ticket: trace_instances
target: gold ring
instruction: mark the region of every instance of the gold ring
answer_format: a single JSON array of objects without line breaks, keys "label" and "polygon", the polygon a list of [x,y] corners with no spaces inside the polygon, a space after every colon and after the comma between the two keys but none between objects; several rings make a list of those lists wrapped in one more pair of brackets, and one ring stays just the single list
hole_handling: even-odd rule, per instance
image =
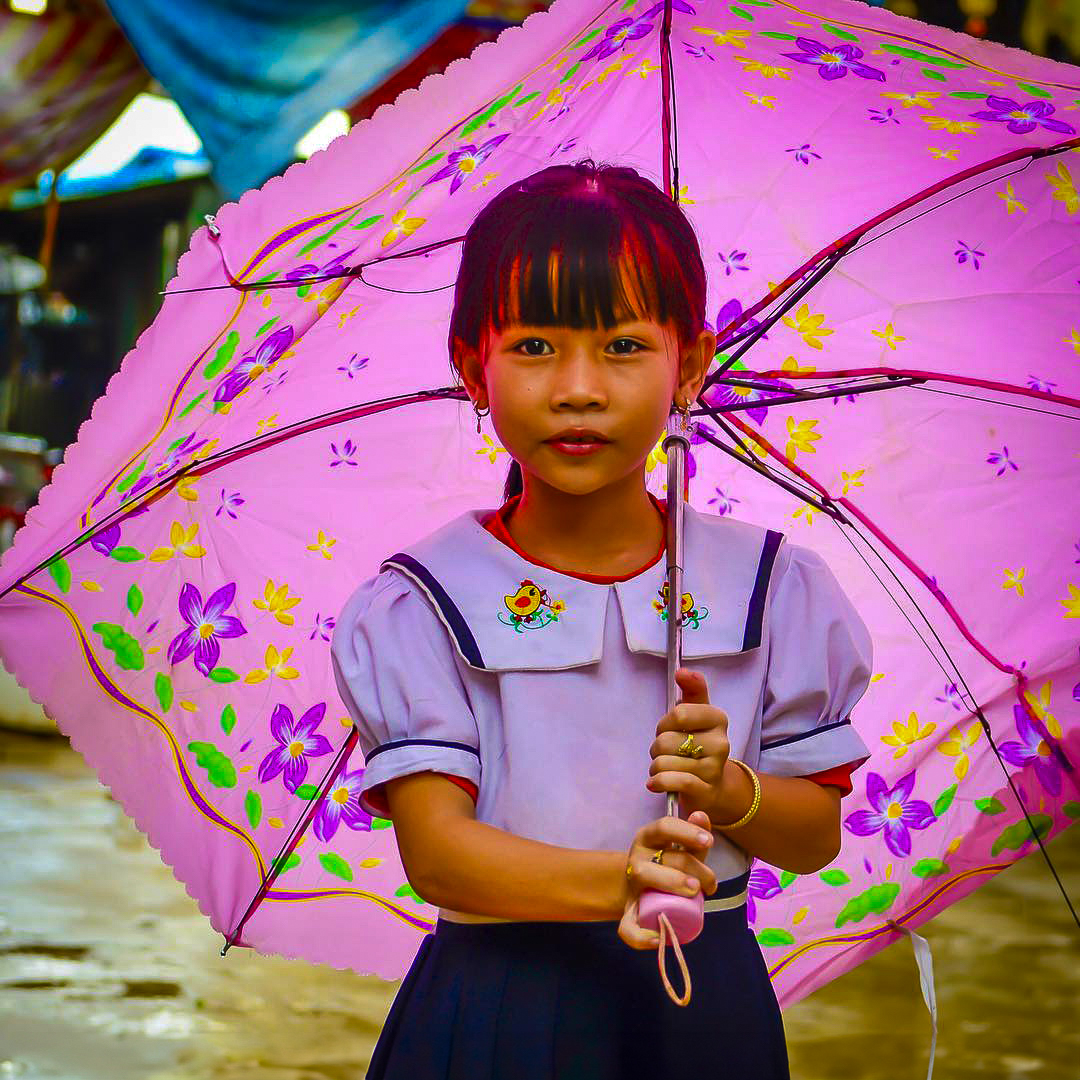
[{"label": "gold ring", "polygon": [[690,757],[696,759],[700,757],[705,751],[703,746],[695,744],[693,733],[688,733],[687,737],[681,746],[677,749],[676,753],[680,756]]}]

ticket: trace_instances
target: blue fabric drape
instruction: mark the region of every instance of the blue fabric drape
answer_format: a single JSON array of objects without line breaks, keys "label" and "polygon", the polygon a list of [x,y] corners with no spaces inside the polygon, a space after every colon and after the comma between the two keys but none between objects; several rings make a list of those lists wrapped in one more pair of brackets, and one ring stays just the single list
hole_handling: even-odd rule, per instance
[{"label": "blue fabric drape", "polygon": [[330,109],[349,106],[463,15],[468,0],[196,0],[107,0],[108,6],[147,69],[170,93],[199,135],[213,164],[214,178],[230,200],[278,172],[295,157],[295,143]]}]

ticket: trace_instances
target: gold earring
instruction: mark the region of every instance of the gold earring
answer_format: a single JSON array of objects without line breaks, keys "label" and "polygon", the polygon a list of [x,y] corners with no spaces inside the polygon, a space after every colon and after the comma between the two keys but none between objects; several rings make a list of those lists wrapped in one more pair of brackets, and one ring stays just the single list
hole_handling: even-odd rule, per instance
[{"label": "gold earring", "polygon": [[688,402],[680,406],[677,402],[673,402],[673,407],[680,416],[680,424],[683,432],[691,430],[692,426],[690,419],[690,404]]},{"label": "gold earring", "polygon": [[482,413],[478,408],[474,402],[474,410],[476,414],[477,422],[476,430],[479,435],[481,428],[481,417],[490,414],[490,406],[486,406],[484,411]]}]

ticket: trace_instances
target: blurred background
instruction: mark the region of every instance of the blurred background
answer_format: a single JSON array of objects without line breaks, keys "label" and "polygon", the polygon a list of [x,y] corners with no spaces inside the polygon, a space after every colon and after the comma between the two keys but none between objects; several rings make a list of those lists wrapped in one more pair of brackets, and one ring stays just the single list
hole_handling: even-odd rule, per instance
[{"label": "blurred background", "polygon": [[[528,0],[0,0],[0,551],[4,550],[125,355],[156,314],[165,288],[202,217],[312,154],[412,86],[549,3]],[[82,760],[8,673],[0,672],[0,1079],[100,1080],[257,1077],[261,1080],[359,1080],[397,985],[234,949],[225,959],[205,918]],[[1037,854],[1017,864],[921,930],[933,943],[940,1013],[938,1073],[953,1080],[1080,1080],[1080,973],[1074,928],[1047,866]],[[802,1080],[888,1080],[925,1075],[931,1029],[909,944],[899,943],[785,1013],[794,1076]],[[1080,63],[1080,0],[885,0],[892,11],[1066,62]],[[1080,877],[1080,830],[1069,830],[1049,846],[1067,885]]]}]

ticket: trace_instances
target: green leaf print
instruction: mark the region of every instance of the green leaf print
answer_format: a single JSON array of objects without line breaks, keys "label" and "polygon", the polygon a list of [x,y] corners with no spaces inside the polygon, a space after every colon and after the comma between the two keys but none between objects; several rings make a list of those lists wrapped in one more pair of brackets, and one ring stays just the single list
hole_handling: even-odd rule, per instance
[{"label": "green leaf print", "polygon": [[491,104],[482,112],[468,121],[459,133],[459,138],[467,136],[477,129],[487,124],[490,119],[513,100],[523,89],[523,84],[518,84],[514,89]]},{"label": "green leaf print", "polygon": [[238,331],[231,331],[222,345],[217,349],[214,359],[207,364],[202,373],[205,378],[209,379],[214,377],[232,361],[240,339]]},{"label": "green leaf print", "polygon": [[373,831],[392,827],[392,822],[391,820],[373,816],[371,826]]},{"label": "green leaf print", "polygon": [[[382,219],[384,215],[378,214],[367,218],[357,224],[351,226],[354,230],[366,229],[371,227]],[[437,158],[443,156],[441,153]]]},{"label": "green leaf print", "polygon": [[983,100],[987,96],[985,93],[970,91],[956,91],[948,93],[948,96],[961,99]]},{"label": "green leaf print", "polygon": [[946,863],[939,859],[933,858],[922,858],[915,865],[911,867],[911,873],[917,877],[926,878],[938,876],[948,873],[949,869]]},{"label": "green leaf print", "polygon": [[245,810],[250,824],[253,829],[258,827],[261,819],[261,799],[258,793],[249,790],[245,797]]},{"label": "green leaf print", "polygon": [[230,734],[234,728],[237,721],[237,715],[235,709],[232,704],[227,704],[222,711],[220,719],[221,728],[226,735]]},{"label": "green leaf print", "polygon": [[945,68],[958,69],[964,69],[969,65],[939,56],[904,47],[882,42],[880,46],[881,50],[890,53],[919,61],[923,63]]},{"label": "green leaf print", "polygon": [[103,621],[93,624],[92,629],[101,635],[104,647],[113,652],[118,666],[125,670],[142,670],[145,662],[143,651],[138,641],[117,624]]},{"label": "green leaf print", "polygon": [[795,41],[797,36],[779,32],[768,31],[760,31],[758,36],[766,37],[772,39],[786,41]]},{"label": "green leaf print", "polygon": [[207,771],[208,779],[210,783],[218,787],[229,788],[235,787],[237,782],[237,775],[235,767],[229,757],[212,744],[208,742],[194,741],[188,744],[187,749],[196,755],[196,763]]},{"label": "green leaf print", "polygon": [[[1006,828],[999,836],[991,848],[991,854],[996,857],[1003,849],[1016,850],[1029,841],[1033,843],[1035,838],[1031,826],[1025,818]],[[1033,814],[1031,818],[1039,839],[1043,839],[1052,827],[1053,819],[1047,814]]]},{"label": "green leaf print", "polygon": [[754,21],[754,16],[743,8],[735,5],[729,5],[729,9],[733,15],[749,21]]},{"label": "green leaf print", "polygon": [[988,815],[996,815],[1004,812],[1005,808],[1001,802],[995,797],[984,798],[976,799],[974,804],[979,811]]},{"label": "green leaf print", "polygon": [[263,324],[262,324],[256,332],[256,337],[260,337],[266,333],[280,318],[280,316],[275,316],[268,320]]},{"label": "green leaf print", "polygon": [[939,795],[933,806],[933,810],[936,817],[940,818],[948,809],[951,805],[958,788],[958,784],[953,784]]},{"label": "green leaf print", "polygon": [[47,566],[48,572],[55,582],[58,588],[65,594],[69,591],[71,583],[71,573],[69,565],[62,557],[51,562]]},{"label": "green leaf print", "polygon": [[572,44],[569,48],[573,49],[581,47],[593,40],[603,32],[604,28],[602,26],[596,28],[589,33]]},{"label": "green leaf print", "polygon": [[1044,87],[1038,85],[1016,80],[1015,85],[1020,89],[1034,96],[1045,98],[1052,98],[1053,94]]},{"label": "green leaf print", "polygon": [[770,946],[774,947],[791,945],[795,943],[795,937],[788,931],[781,928],[766,928],[756,934],[756,938],[759,944],[763,946]]},{"label": "green leaf print", "polygon": [[299,798],[306,801],[310,801],[316,798],[318,794],[318,786],[313,784],[301,784],[294,790],[294,795]]},{"label": "green leaf print", "polygon": [[[407,170],[406,175],[411,175],[431,166],[439,161],[445,156],[445,152],[440,152]],[[357,228],[365,227],[363,223],[353,227]],[[374,219],[368,219],[370,223]]]},{"label": "green leaf print", "polygon": [[819,876],[822,881],[831,886],[839,886],[850,883],[850,877],[841,868],[822,872]]},{"label": "green leaf print", "polygon": [[129,588],[126,599],[127,608],[133,615],[137,615],[141,609],[143,602],[143,595],[138,586],[133,584]]},{"label": "green leaf print", "polygon": [[785,889],[795,881],[800,876],[786,870],[781,872],[779,882],[781,889]]},{"label": "green leaf print", "polygon": [[1064,814],[1072,820],[1080,819],[1080,802],[1074,801],[1069,801],[1064,804],[1062,808]]},{"label": "green leaf print", "polygon": [[116,492],[122,493],[132,486],[139,477],[147,465],[148,457],[140,462],[124,477],[116,484]]},{"label": "green leaf print", "polygon": [[409,883],[405,883],[395,891],[395,895],[401,897],[408,897],[414,900],[418,904],[422,905],[427,903],[413,888]]},{"label": "green leaf print", "polygon": [[282,864],[282,856],[277,857],[271,864],[269,874],[279,876],[290,869],[300,864],[300,856],[295,852],[291,852]]},{"label": "green leaf print", "polygon": [[326,871],[347,881],[353,881],[353,873],[347,861],[340,856],[334,853],[322,853],[318,857],[321,864]]},{"label": "green leaf print", "polygon": [[846,30],[839,28],[827,23],[822,23],[822,29],[836,36],[848,41],[859,41],[860,38]]},{"label": "green leaf print", "polygon": [[576,74],[580,68],[580,63],[576,63],[567,69],[559,80],[560,84],[566,82]]},{"label": "green leaf print", "polygon": [[926,77],[936,81],[943,82],[947,81],[946,76],[940,72],[932,69],[921,69],[921,74]]},{"label": "green leaf print", "polygon": [[900,885],[892,882],[873,886],[862,893],[850,899],[838,915],[835,924],[838,929],[848,922],[859,922],[871,914],[880,914],[888,909],[895,900],[900,890]]},{"label": "green leaf print", "polygon": [[162,673],[158,673],[155,677],[154,687],[156,696],[163,711],[167,712],[171,706],[173,699],[173,689],[170,677]]},{"label": "green leaf print", "polygon": [[129,563],[139,561],[145,558],[145,555],[136,548],[129,546],[122,546],[111,549],[110,557],[122,563]]},{"label": "green leaf print", "polygon": [[208,677],[213,681],[220,683],[227,683],[236,681],[240,678],[236,672],[228,668],[219,666],[211,670]]},{"label": "green leaf print", "polygon": [[540,96],[539,92],[534,92],[524,96],[513,102],[512,107],[517,108],[524,105]]},{"label": "green leaf print", "polygon": [[199,404],[206,395],[206,391],[203,391],[190,401],[178,415],[178,419],[182,419],[184,417]]}]

